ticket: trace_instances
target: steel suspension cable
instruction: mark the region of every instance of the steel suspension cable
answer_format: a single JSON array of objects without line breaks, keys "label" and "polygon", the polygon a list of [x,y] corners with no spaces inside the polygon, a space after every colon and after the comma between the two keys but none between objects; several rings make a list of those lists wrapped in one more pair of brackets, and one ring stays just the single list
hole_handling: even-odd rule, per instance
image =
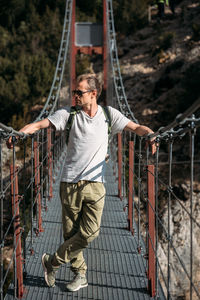
[{"label": "steel suspension cable", "polygon": [[123,83],[121,74],[119,61],[118,57],[118,53],[116,41],[116,36],[114,22],[112,0],[107,0],[106,3],[107,16],[108,34],[108,46],[110,54],[112,72],[114,84],[115,91],[120,111],[126,116],[135,122],[138,123],[138,122],[134,116],[133,112],[132,112],[128,103]]},{"label": "steel suspension cable", "polygon": [[[63,77],[64,69],[67,55],[69,47],[69,43],[71,27],[72,5],[73,0],[67,0],[66,3],[64,22],[63,26],[62,35],[59,52],[56,69],[55,72],[52,85],[50,91],[48,98],[41,112],[35,121],[39,121],[40,120],[48,115],[51,115],[54,111],[57,105],[60,90]],[[51,109],[48,113],[48,110],[51,106]],[[54,95],[54,94],[56,90],[56,95]]]}]

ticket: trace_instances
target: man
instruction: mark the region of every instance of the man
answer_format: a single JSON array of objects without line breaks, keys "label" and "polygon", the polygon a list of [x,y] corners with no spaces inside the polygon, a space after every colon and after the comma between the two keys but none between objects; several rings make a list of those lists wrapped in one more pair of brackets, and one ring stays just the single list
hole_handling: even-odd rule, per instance
[{"label": "man", "polygon": [[[51,287],[55,285],[55,274],[61,264],[70,262],[71,268],[75,275],[73,280],[67,284],[68,291],[76,291],[88,285],[86,277],[86,273],[87,267],[83,257],[83,251],[93,239],[97,237],[99,233],[102,213],[103,211],[105,194],[104,181],[105,158],[107,153],[108,141],[108,126],[106,118],[101,106],[97,105],[97,100],[101,92],[101,86],[95,74],[84,74],[77,78],[76,88],[73,92],[75,103],[80,109],[75,115],[69,136],[67,154],[61,181],[60,190],[60,195],[62,206],[62,217],[64,242],[53,255],[47,254],[43,254],[42,261],[47,285]],[[38,130],[52,126],[57,130],[64,130],[70,115],[70,107],[65,107],[55,112],[52,116],[40,121],[26,126],[19,131],[29,134],[32,134]],[[125,129],[142,136],[153,132],[150,128],[134,123],[121,114],[118,110],[108,106],[111,119],[111,124],[112,134],[118,133]],[[155,146],[152,142],[152,153],[155,153]]]},{"label": "man", "polygon": [[156,0],[158,7],[158,17],[160,20],[164,18],[165,12],[165,4],[168,5],[168,0]]}]

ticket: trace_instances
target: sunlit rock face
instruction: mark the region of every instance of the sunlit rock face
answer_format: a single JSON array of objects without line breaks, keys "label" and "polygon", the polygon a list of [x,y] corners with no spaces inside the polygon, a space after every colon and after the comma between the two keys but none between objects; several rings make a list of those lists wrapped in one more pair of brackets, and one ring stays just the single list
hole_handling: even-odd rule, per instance
[{"label": "sunlit rock face", "polygon": [[[200,223],[200,192],[194,192],[192,197],[193,207],[192,215],[193,219],[192,221],[190,217],[191,209],[191,200],[190,198],[178,201],[173,201],[170,212],[170,232],[172,244],[170,248],[170,257],[169,255],[170,263],[170,291],[174,299],[178,299],[178,297],[184,297],[180,299],[186,299],[187,295],[189,295],[190,287],[190,283],[185,271],[184,270],[182,264],[183,263],[189,275],[190,273],[190,266],[192,261],[193,269],[193,281],[197,288],[200,280],[199,256],[200,246],[200,237],[199,228],[194,221]],[[161,237],[159,247],[159,254],[161,267],[165,278],[167,281],[168,271],[168,243],[163,231]],[[162,219],[165,228],[168,229],[168,210],[166,206]],[[189,194],[190,186],[189,184],[184,184],[181,189],[184,187],[185,192]],[[193,299],[198,299],[195,291],[193,294]],[[164,283],[162,276],[160,275],[161,282]],[[192,249],[191,246],[191,231],[192,233]]]}]

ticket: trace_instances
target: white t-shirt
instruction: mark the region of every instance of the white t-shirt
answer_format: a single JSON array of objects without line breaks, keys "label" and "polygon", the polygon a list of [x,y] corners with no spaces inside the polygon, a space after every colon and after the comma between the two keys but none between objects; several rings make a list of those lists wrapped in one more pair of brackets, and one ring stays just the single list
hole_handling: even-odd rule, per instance
[{"label": "white t-shirt", "polygon": [[[108,126],[106,118],[101,106],[98,105],[98,109],[95,116],[91,117],[82,110],[75,115],[70,132],[69,136],[66,159],[64,163],[63,173],[61,179],[62,182],[76,183],[80,180],[85,180],[99,182],[104,182],[105,164],[106,166],[105,159],[107,153],[108,143]],[[111,118],[111,134],[113,135],[122,131],[130,120],[127,118],[117,110],[109,106],[108,107]],[[52,116],[48,117],[49,121],[55,126],[56,130],[64,130],[66,126],[70,113],[70,107],[68,106],[55,112]]]}]

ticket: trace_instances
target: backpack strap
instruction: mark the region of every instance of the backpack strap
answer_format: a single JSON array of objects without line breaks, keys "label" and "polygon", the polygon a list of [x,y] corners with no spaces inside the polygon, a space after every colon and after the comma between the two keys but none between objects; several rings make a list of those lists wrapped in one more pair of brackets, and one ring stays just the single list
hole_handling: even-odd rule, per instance
[{"label": "backpack strap", "polygon": [[[71,106],[70,113],[66,127],[66,143],[68,146],[70,132],[74,119],[75,116],[80,110],[81,109],[76,106]],[[108,140],[111,134],[111,118],[110,113],[107,106],[102,106],[102,109],[106,118],[106,122],[108,123]]]},{"label": "backpack strap", "polygon": [[71,106],[70,111],[70,115],[68,119],[68,121],[66,127],[66,143],[68,146],[70,132],[74,119],[75,115],[81,110],[75,106]]},{"label": "backpack strap", "polygon": [[106,118],[106,122],[108,123],[108,140],[111,134],[111,116],[109,110],[107,106],[102,106],[102,109]]}]

